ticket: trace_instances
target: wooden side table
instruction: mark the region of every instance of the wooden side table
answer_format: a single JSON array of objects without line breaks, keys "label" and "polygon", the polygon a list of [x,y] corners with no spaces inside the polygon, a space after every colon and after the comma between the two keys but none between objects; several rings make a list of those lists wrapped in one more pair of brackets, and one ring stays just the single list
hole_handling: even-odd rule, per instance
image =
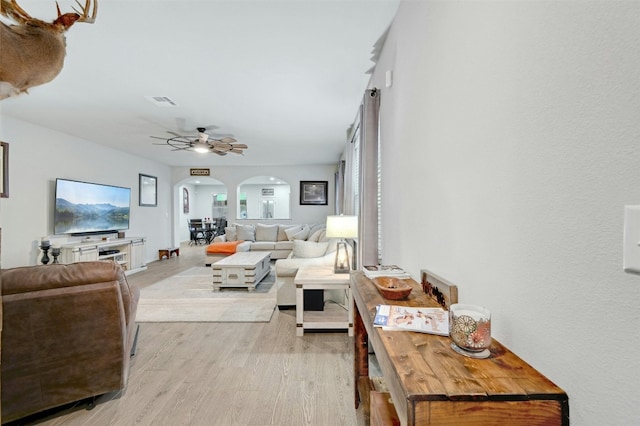
[{"label": "wooden side table", "polygon": [[[335,274],[333,266],[310,265],[299,268],[294,280],[296,288],[296,336],[304,336],[304,329],[347,329],[349,336],[353,336],[353,296],[351,290],[349,274]],[[304,291],[313,289],[321,289],[325,290],[338,289],[345,289],[348,294],[348,303],[345,311],[341,306],[326,305],[324,311],[304,311]]]},{"label": "wooden side table", "polygon": [[517,426],[569,425],[569,400],[565,392],[493,338],[490,349],[491,355],[488,359],[471,359],[458,354],[450,348],[450,337],[404,331],[387,331],[373,326],[376,306],[380,304],[393,304],[407,306],[438,306],[435,300],[425,294],[417,282],[409,280],[414,289],[407,300],[390,301],[383,298],[369,279],[361,272],[352,272],[352,287],[355,304],[354,321],[354,364],[355,408],[362,404],[365,413],[383,412],[369,403],[377,404],[368,367],[369,345],[372,345],[393,404],[383,408],[398,419],[401,425],[440,425],[471,426],[494,424]]},{"label": "wooden side table", "polygon": [[158,251],[159,260],[163,260],[164,256],[168,259],[170,259],[174,253],[178,256],[179,256],[179,247],[168,247],[170,248],[160,249]]}]

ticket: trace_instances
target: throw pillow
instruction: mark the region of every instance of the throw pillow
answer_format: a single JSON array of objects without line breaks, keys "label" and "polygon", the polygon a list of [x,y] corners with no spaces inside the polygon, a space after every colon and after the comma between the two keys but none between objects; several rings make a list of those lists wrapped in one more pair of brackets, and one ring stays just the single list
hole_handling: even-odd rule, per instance
[{"label": "throw pillow", "polygon": [[234,224],[237,230],[237,239],[239,240],[252,241],[256,241],[255,233],[255,229],[253,225]]},{"label": "throw pillow", "polygon": [[297,240],[306,240],[309,236],[309,227],[307,226],[303,226],[302,230],[299,231],[290,236],[290,241]]},{"label": "throw pillow", "polygon": [[264,241],[273,242],[277,241],[278,233],[278,225],[273,225],[257,224],[255,230],[255,235],[256,241]]},{"label": "throw pillow", "polygon": [[312,242],[300,240],[294,240],[292,253],[293,257],[298,258],[315,258],[322,257],[325,253],[327,249],[328,243],[326,242],[322,243]]},{"label": "throw pillow", "polygon": [[225,237],[226,241],[235,241],[238,239],[237,236],[237,232],[236,227],[225,227]]},{"label": "throw pillow", "polygon": [[289,241],[289,239],[285,231],[296,226],[298,225],[278,225],[278,232],[277,241]]},{"label": "throw pillow", "polygon": [[324,229],[326,226],[326,224],[322,223],[318,224],[314,224],[310,225],[310,232],[309,234],[310,236],[315,234],[318,230]]},{"label": "throw pillow", "polygon": [[[326,239],[325,237],[325,241],[328,245],[326,253],[329,254],[327,253],[335,252],[337,249],[337,244],[340,240],[338,238],[334,238]],[[347,249],[349,253],[351,253],[350,244],[347,244]]]},{"label": "throw pillow", "polygon": [[320,232],[320,236],[319,234],[317,241],[319,242],[323,242],[331,240],[330,239],[326,237],[326,229],[322,229]]},{"label": "throw pillow", "polygon": [[325,230],[323,229],[319,229],[314,232],[310,231],[310,235],[307,240],[307,241],[316,242],[320,242],[320,239],[323,234],[324,236]]},{"label": "throw pillow", "polygon": [[303,229],[302,225],[298,225],[285,229],[285,233],[287,237],[287,240],[291,241],[295,238],[292,237],[297,233],[299,233]]}]

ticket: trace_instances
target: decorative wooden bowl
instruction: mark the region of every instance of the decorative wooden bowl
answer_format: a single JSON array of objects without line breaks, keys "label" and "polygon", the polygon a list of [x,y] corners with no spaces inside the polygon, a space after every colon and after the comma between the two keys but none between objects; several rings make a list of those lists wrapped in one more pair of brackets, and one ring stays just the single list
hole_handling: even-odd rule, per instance
[{"label": "decorative wooden bowl", "polygon": [[374,284],[383,297],[390,300],[397,300],[406,298],[412,292],[412,286],[408,284],[405,280],[393,277],[377,277],[372,280]]}]

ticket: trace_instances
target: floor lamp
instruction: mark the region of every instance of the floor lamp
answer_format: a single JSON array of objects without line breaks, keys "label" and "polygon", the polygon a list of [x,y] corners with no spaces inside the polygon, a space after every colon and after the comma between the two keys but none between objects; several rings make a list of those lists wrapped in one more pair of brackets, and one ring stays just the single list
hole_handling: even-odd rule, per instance
[{"label": "floor lamp", "polygon": [[326,238],[340,238],[340,240],[337,244],[334,271],[335,274],[349,273],[351,269],[351,265],[347,248],[346,238],[357,238],[358,232],[358,220],[357,216],[335,215],[331,216],[327,216],[326,229]]}]

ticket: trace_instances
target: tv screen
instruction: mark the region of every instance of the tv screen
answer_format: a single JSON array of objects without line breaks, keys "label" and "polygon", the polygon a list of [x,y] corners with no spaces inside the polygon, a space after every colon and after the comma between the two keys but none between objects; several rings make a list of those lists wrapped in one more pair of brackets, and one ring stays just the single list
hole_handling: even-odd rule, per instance
[{"label": "tv screen", "polygon": [[54,234],[76,234],[83,235],[97,233],[106,233],[129,229],[130,205],[130,188],[62,179],[58,178],[56,184],[54,223]]}]

